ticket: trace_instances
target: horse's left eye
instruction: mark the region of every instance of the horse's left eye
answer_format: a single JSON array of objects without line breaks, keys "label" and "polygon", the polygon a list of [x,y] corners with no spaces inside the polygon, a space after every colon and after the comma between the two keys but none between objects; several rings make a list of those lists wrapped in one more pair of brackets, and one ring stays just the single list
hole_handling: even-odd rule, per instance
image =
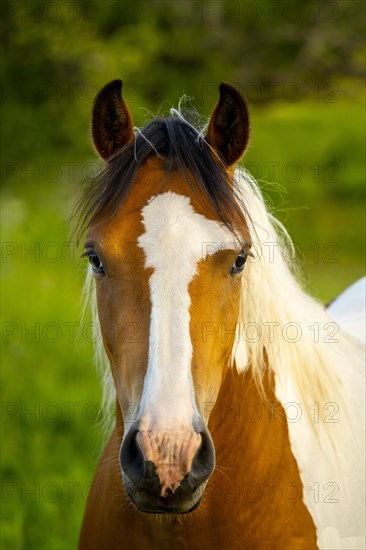
[{"label": "horse's left eye", "polygon": [[246,251],[242,251],[237,257],[233,266],[231,270],[231,274],[236,274],[242,272],[248,255]]}]

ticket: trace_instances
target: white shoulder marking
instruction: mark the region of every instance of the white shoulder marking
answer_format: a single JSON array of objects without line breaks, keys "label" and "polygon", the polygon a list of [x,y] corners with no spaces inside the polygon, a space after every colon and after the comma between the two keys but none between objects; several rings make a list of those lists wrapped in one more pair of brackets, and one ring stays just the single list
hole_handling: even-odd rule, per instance
[{"label": "white shoulder marking", "polygon": [[354,283],[338,296],[330,305],[327,309],[327,312],[332,319],[338,323],[343,330],[355,338],[364,343],[366,339],[365,328],[366,304],[366,277],[363,277]]}]

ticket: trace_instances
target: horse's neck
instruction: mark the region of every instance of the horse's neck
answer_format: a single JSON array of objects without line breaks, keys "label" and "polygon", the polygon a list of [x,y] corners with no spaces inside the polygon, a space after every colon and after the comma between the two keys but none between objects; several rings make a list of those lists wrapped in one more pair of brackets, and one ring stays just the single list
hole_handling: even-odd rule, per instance
[{"label": "horse's neck", "polygon": [[272,382],[265,384],[266,398],[262,396],[251,379],[250,373],[238,375],[234,370],[229,370],[210,418],[209,425],[216,451],[217,466],[208,483],[201,506],[186,522],[178,518],[161,523],[148,514],[136,514],[128,504],[121,477],[118,459],[123,430],[122,416],[117,405],[117,422],[97,469],[83,524],[80,540],[80,550],[98,550],[103,547],[120,550],[125,544],[125,533],[131,533],[130,549],[147,548],[157,549],[184,548],[248,548],[252,549],[273,548],[312,549],[316,547],[316,537],[314,524],[302,501],[302,486],[297,465],[292,455],[285,416],[274,395]]},{"label": "horse's neck", "polygon": [[232,476],[229,470],[225,470],[230,478],[240,478],[240,482],[260,482],[269,478],[283,479],[290,476],[291,480],[298,479],[300,485],[297,465],[291,451],[286,417],[282,407],[275,397],[273,376],[265,374],[263,380],[263,387],[264,393],[259,390],[255,383],[249,370],[245,373],[238,374],[235,369],[230,369],[227,373],[209,421],[209,428],[214,441],[216,452],[218,470],[220,466],[232,468]]}]

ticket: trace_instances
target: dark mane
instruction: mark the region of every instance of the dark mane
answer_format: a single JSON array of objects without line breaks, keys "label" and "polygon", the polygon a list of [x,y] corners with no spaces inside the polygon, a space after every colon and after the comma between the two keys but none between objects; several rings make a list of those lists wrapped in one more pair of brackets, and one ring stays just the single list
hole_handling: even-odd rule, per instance
[{"label": "dark mane", "polygon": [[107,208],[111,208],[111,216],[115,213],[127,196],[139,168],[151,155],[158,155],[164,159],[166,172],[179,171],[186,179],[194,193],[202,192],[217,215],[218,219],[232,231],[235,231],[234,222],[236,227],[245,222],[242,200],[224,166],[202,135],[188,122],[181,118],[171,117],[154,119],[143,128],[136,132],[135,142],[129,144],[114,154],[91,180],[86,183],[84,191],[75,211],[79,218],[78,231],[79,237],[95,218]]}]

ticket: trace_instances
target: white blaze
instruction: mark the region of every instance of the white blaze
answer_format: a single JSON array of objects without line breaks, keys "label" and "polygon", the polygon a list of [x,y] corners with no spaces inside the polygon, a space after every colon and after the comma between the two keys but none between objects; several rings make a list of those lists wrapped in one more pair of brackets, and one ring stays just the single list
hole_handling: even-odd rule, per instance
[{"label": "white blaze", "polygon": [[190,318],[189,310],[190,306],[189,284],[196,273],[197,263],[208,255],[216,252],[223,246],[227,248],[235,248],[234,237],[221,225],[195,212],[188,197],[171,192],[167,192],[153,198],[142,210],[143,222],[146,231],[138,238],[139,246],[143,249],[146,257],[145,266],[154,269],[149,281],[152,307],[151,316],[148,369],[145,379],[139,417],[148,417],[154,425],[168,427],[173,425],[180,426],[191,426],[193,417],[197,412],[191,374],[192,347],[189,330]]}]

